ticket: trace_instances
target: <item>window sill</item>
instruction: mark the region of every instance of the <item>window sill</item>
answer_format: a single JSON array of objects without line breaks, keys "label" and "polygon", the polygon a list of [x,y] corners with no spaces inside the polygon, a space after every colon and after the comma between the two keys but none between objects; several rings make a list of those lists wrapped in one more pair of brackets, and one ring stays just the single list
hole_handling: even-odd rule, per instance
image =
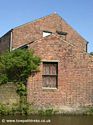
[{"label": "window sill", "polygon": [[58,88],[54,88],[46,87],[42,87],[43,90],[58,90]]},{"label": "window sill", "polygon": [[61,61],[57,60],[40,60],[43,62],[55,62],[53,63],[57,62],[57,63]]}]

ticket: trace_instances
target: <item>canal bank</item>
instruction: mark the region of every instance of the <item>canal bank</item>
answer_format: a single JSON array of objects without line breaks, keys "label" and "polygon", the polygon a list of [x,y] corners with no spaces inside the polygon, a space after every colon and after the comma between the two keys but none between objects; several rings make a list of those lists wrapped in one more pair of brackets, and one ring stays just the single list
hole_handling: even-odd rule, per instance
[{"label": "canal bank", "polygon": [[22,102],[18,104],[16,103],[11,106],[9,105],[0,104],[0,116],[5,115],[14,115],[18,114],[23,115],[40,115],[44,116],[57,115],[64,115],[62,116],[67,115],[93,115],[93,108],[92,106],[82,107],[71,107],[65,106],[60,109],[60,110],[56,108],[51,107],[43,108],[36,108],[31,104],[29,104],[22,100]]}]

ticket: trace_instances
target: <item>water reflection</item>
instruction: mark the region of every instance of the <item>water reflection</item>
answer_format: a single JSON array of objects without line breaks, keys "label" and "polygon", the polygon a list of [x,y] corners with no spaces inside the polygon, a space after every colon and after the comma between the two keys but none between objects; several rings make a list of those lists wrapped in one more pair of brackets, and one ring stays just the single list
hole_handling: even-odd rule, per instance
[{"label": "water reflection", "polygon": [[42,116],[22,116],[16,115],[18,116],[0,116],[0,125],[22,125],[20,124],[24,125],[22,124],[27,125],[93,125],[93,116],[50,116],[46,117]]}]

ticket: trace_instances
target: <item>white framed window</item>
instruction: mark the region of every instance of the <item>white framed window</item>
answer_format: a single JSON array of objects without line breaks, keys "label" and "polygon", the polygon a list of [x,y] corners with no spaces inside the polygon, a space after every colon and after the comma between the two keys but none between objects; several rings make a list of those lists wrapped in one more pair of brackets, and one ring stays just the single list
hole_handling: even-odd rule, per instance
[{"label": "white framed window", "polygon": [[43,37],[44,37],[48,36],[52,34],[52,32],[47,31],[43,31]]}]

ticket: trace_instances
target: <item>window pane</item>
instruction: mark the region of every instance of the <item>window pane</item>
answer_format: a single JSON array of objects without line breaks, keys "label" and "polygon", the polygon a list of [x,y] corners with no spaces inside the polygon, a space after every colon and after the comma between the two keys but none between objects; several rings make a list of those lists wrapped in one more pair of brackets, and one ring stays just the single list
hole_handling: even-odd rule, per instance
[{"label": "window pane", "polygon": [[44,76],[43,79],[43,87],[57,87],[56,83],[57,81],[56,80],[56,76],[51,77],[53,76]]},{"label": "window pane", "polygon": [[50,74],[52,75],[56,75],[57,71],[56,64],[51,64],[50,67]]},{"label": "window pane", "polygon": [[51,87],[57,87],[56,84],[56,77],[50,77],[50,84],[49,82],[50,86]]},{"label": "window pane", "polygon": [[43,67],[43,74],[45,75],[49,75],[50,73],[50,68],[48,64],[44,64]]},{"label": "window pane", "polygon": [[43,74],[46,75],[56,75],[57,73],[57,64],[49,63],[46,64],[45,62],[43,65]]},{"label": "window pane", "polygon": [[52,88],[57,87],[57,81],[58,77],[57,79],[58,75],[57,77],[58,67],[58,63],[56,62],[44,62],[43,65],[43,77],[42,75],[43,79],[43,87],[52,87],[50,88],[54,87]]}]

